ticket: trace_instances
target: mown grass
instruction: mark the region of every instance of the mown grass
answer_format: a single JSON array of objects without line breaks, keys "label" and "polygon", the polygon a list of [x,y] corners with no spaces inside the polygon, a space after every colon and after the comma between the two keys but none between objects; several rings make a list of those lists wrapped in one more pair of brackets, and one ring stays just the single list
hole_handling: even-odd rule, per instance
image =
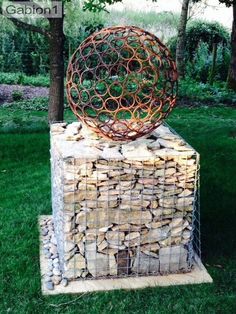
[{"label": "mown grass", "polygon": [[[133,291],[120,291],[93,293],[82,295],[63,295],[47,297],[41,295],[40,286],[38,227],[37,223],[38,215],[51,213],[50,183],[49,142],[47,121],[45,112],[34,112],[6,109],[0,109],[0,236],[1,240],[0,255],[0,313],[87,313],[91,314],[104,313],[164,313],[236,313],[236,307],[236,156],[236,113],[235,109],[222,107],[212,108],[204,107],[200,108],[177,108],[168,120],[171,126],[195,147],[201,153],[201,211],[203,260],[214,280],[214,284],[163,288],[151,288]],[[73,115],[69,111],[66,115],[66,120],[73,120]]]}]

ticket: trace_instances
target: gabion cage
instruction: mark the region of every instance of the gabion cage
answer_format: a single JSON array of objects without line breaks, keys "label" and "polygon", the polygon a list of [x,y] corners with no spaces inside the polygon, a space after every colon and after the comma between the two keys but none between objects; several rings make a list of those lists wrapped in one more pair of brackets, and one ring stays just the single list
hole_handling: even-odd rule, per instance
[{"label": "gabion cage", "polygon": [[106,141],[99,139],[88,141],[81,127],[75,123],[66,127],[60,127],[60,133],[51,130],[52,184],[53,218],[61,267],[64,276],[71,280],[155,275],[169,273],[189,272],[192,268],[195,255],[200,256],[198,192],[199,170],[199,154],[178,136],[166,127],[162,126],[145,139],[140,139],[134,142],[116,145],[112,144],[106,146]]},{"label": "gabion cage", "polygon": [[96,132],[107,138],[118,141],[129,141],[149,133],[157,127],[172,109],[176,102],[177,82],[177,72],[175,63],[171,57],[168,49],[156,36],[137,27],[131,26],[106,28],[92,35],[85,40],[74,53],[68,65],[66,85],[68,100],[74,114]]}]

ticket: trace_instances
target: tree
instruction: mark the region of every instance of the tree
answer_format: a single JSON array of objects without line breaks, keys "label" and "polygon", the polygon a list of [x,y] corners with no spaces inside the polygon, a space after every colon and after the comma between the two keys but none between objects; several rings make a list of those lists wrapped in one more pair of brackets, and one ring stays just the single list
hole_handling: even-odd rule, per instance
[{"label": "tree", "polygon": [[185,46],[186,28],[188,19],[189,7],[191,2],[194,3],[201,1],[202,0],[183,0],[182,3],[181,13],[179,23],[178,29],[178,33],[176,49],[176,62],[179,75],[180,78],[183,78],[185,74]]},{"label": "tree", "polygon": [[218,44],[222,43],[224,45],[228,45],[229,43],[229,34],[227,29],[223,26],[217,22],[208,22],[204,20],[196,20],[189,23],[189,24],[186,30],[186,50],[188,53],[191,59],[193,58],[196,51],[198,47],[200,42],[204,42],[208,44],[211,51],[213,50],[213,46],[215,43]]},{"label": "tree", "polygon": [[182,5],[181,14],[178,29],[178,33],[176,51],[176,62],[179,75],[180,78],[184,77],[185,67],[185,63],[184,65],[185,60],[185,56],[184,58],[185,52],[185,41],[186,29],[188,13],[189,6],[190,0],[183,0]]},{"label": "tree", "polygon": [[[64,103],[64,48],[65,36],[63,30],[64,17],[65,13],[63,0],[58,0],[62,5],[62,18],[46,18],[40,21],[39,25],[34,24],[23,21],[13,17],[7,17],[15,26],[20,28],[26,31],[35,32],[40,34],[46,37],[49,43],[50,72],[50,81],[49,98],[48,117],[49,123],[59,121],[63,121]],[[84,9],[89,10],[95,12],[105,10],[107,4],[112,4],[117,2],[121,2],[123,0],[86,0],[84,3]],[[41,8],[39,4],[32,1],[28,1],[28,5],[36,7]],[[3,14],[2,9],[0,6],[0,14],[4,15]]]},{"label": "tree", "polygon": [[229,42],[229,35],[227,31],[223,26],[216,22],[195,21],[191,26],[187,28],[186,34],[187,40],[186,51],[188,51],[191,59],[193,59],[195,53],[200,43],[203,42],[207,43],[210,51],[212,52],[212,63],[211,68],[209,72],[209,82],[212,86],[215,78],[217,65],[216,64],[217,56],[217,52],[219,44],[226,46]]},{"label": "tree", "polygon": [[[227,62],[230,43],[230,37],[227,29],[223,26],[217,22],[208,22],[204,20],[195,20],[188,23],[186,30],[185,37],[185,42],[184,53],[185,51],[184,60],[187,68],[186,74],[190,75],[193,74],[193,78],[198,72],[198,76],[201,73],[200,77],[202,82],[206,82],[207,79],[209,79],[209,83],[213,84],[216,74],[222,79],[226,80],[227,74],[227,70],[222,70],[229,67]],[[170,39],[168,43],[171,51],[174,56],[176,52],[177,36],[175,36]],[[223,61],[218,64],[216,63],[217,58]],[[189,65],[191,62],[191,74],[189,71],[190,68]],[[209,56],[211,51],[211,57]],[[207,52],[207,55],[204,54]]]},{"label": "tree", "polygon": [[[49,97],[48,118],[49,122],[61,121],[63,120],[64,100],[64,63],[63,52],[64,42],[63,23],[64,15],[60,18],[46,18],[48,25],[44,26],[42,22],[40,26],[23,21],[13,17],[8,18],[15,26],[20,28],[26,31],[35,32],[40,34],[46,37],[49,43],[50,69],[50,84]],[[32,1],[31,0],[31,5],[37,7],[41,7]],[[0,9],[0,14],[3,14],[2,9]]]},{"label": "tree", "polygon": [[231,37],[231,58],[228,75],[227,84],[229,88],[235,90],[236,92],[236,0],[219,0],[220,2],[225,4],[226,6],[231,7],[232,5],[233,13],[233,19]]}]

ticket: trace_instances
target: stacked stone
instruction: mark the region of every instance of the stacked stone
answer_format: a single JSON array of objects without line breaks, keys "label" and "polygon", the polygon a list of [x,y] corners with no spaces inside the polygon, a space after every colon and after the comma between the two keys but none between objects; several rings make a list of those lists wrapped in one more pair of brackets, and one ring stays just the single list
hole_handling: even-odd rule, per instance
[{"label": "stacked stone", "polygon": [[52,182],[53,216],[61,269],[64,277],[71,279],[82,278],[94,278],[106,276],[146,275],[171,272],[179,272],[190,271],[192,264],[192,249],[198,168],[198,154],[184,141],[165,126],[161,126],[149,136],[129,143],[116,143],[102,139],[77,122],[69,125],[63,124],[52,124],[51,131]]}]

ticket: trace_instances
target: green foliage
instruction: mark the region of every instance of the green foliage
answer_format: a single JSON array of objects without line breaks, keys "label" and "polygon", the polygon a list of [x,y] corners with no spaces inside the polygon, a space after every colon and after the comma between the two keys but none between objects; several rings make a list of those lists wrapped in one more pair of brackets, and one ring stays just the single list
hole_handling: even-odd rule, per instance
[{"label": "green foliage", "polygon": [[41,86],[42,87],[49,87],[50,83],[50,80],[48,75],[44,75],[30,76],[24,75],[22,80],[21,83],[23,85]]},{"label": "green foliage", "polygon": [[225,46],[229,46],[230,41],[230,37],[229,33],[226,28],[219,23],[217,22],[209,22],[198,20],[190,23],[189,24],[186,31],[186,51],[190,57],[190,58],[194,56],[195,51],[196,51],[199,44],[199,42],[203,42],[208,43],[209,49],[212,50],[213,44],[214,43],[218,44],[220,43],[224,45]]},{"label": "green foliage", "polygon": [[[213,61],[213,57],[212,53],[209,48],[209,45],[205,42],[200,42],[192,59],[187,61],[186,71],[188,76],[192,77],[195,80],[205,83],[209,80],[209,75],[212,65]],[[219,81],[226,81],[228,72],[228,68],[230,60],[230,49],[227,47],[225,47],[220,43],[217,48],[216,69],[216,75],[215,79]]]},{"label": "green foliage", "polygon": [[3,104],[4,108],[10,108],[24,110],[46,111],[48,110],[48,105],[49,99],[46,97],[39,97],[35,98],[26,100],[14,99],[14,102],[8,103]]},{"label": "green foliage", "polygon": [[[178,18],[179,16],[170,12],[164,12],[160,13],[152,12],[135,12],[127,9],[125,13],[111,10],[111,13],[100,12],[107,3],[116,1],[85,1],[86,11],[83,11],[79,1],[75,1],[65,2],[65,8],[64,31],[66,36],[65,47],[65,67],[66,69],[68,59],[81,42],[92,33],[106,26],[122,24],[136,25],[155,33],[164,41],[172,35],[177,33]],[[25,31],[19,28],[15,28],[11,22],[5,18],[0,18],[0,25],[3,29],[0,29],[0,72],[21,72],[28,75],[46,74],[49,70],[49,63],[48,42],[46,38],[39,34]],[[89,8],[95,8],[89,11]]]},{"label": "green foliage", "polygon": [[[227,79],[228,74],[228,70],[230,62],[231,55],[231,51],[230,47],[226,47],[221,44],[217,46],[217,51],[216,70],[216,79],[220,81],[226,81]],[[212,54],[211,57],[212,59]]]},{"label": "green foliage", "polygon": [[[213,59],[212,52],[214,43],[218,44],[217,45],[217,49],[216,72],[215,80],[226,81],[227,77],[229,64],[230,60],[230,36],[227,30],[223,26],[216,22],[209,22],[199,20],[191,22],[187,27],[186,34],[186,47],[185,52],[186,68],[187,76],[204,83],[208,82],[210,71],[212,67]],[[175,56],[177,37],[175,36],[169,40],[167,45],[170,49],[171,53]]]},{"label": "green foliage", "polygon": [[167,44],[168,49],[170,50],[171,54],[175,60],[176,56],[176,52],[177,42],[177,36],[172,36],[172,37],[168,39]]},{"label": "green foliage", "polygon": [[0,72],[22,72],[29,75],[42,74],[47,73],[49,68],[48,45],[47,39],[39,34],[35,33],[22,31],[21,29],[14,29],[14,31],[8,31],[0,33]]},{"label": "green foliage", "polygon": [[131,10],[132,9],[126,9],[125,12],[112,10],[110,12],[106,17],[107,19],[106,25],[134,25],[149,31],[153,33],[159,37],[163,42],[167,42],[168,39],[177,33],[179,18],[179,14],[171,12],[160,12],[158,13],[154,11],[143,12]]},{"label": "green foliage", "polygon": [[76,26],[76,29],[70,29],[70,32],[68,32],[68,36],[66,37],[65,46],[66,47],[65,51],[66,61],[66,66],[64,67],[67,67],[67,63],[72,53],[74,53],[75,49],[77,49],[81,42],[84,40],[93,33],[103,28],[104,26],[102,19],[98,19],[94,18],[95,19],[87,19],[82,22]]},{"label": "green foliage", "polygon": [[15,89],[12,93],[12,98],[14,101],[18,101],[23,99],[23,95],[22,91],[16,90]]},{"label": "green foliage", "polygon": [[67,67],[67,63],[72,54],[82,41],[94,32],[103,28],[106,20],[104,12],[96,13],[88,11],[83,11],[76,0],[72,2],[66,3],[65,7],[65,11],[64,30],[66,36],[65,47],[65,68]]},{"label": "green foliage", "polygon": [[[218,22],[209,22],[201,20],[196,20],[191,22],[187,25],[186,34],[186,48],[185,50],[187,59],[192,59],[199,45],[199,43],[204,42],[208,44],[210,50],[212,51],[213,43],[221,44],[220,43],[224,46],[229,47],[230,45],[230,35],[227,29]],[[178,37],[174,36],[168,41],[168,45],[172,53],[175,55],[177,38]]]},{"label": "green foliage", "polygon": [[[120,2],[122,2],[122,0],[85,0],[83,4],[83,8],[84,10],[88,10],[92,12],[97,12],[106,11],[106,5],[111,5]],[[152,2],[157,2],[157,0],[152,0]],[[196,1],[200,1],[198,0],[193,0]]]},{"label": "green foliage", "polygon": [[179,84],[179,99],[182,103],[186,103],[189,105],[214,105],[212,106],[225,104],[235,106],[236,102],[236,92],[230,91],[224,86],[226,84],[214,84],[213,86],[209,84],[200,83],[195,81],[190,78],[186,78],[185,80],[181,80]]},{"label": "green foliage", "polygon": [[[20,110],[39,111],[48,111],[48,107],[49,99],[48,97],[34,97],[36,98],[21,100],[16,100],[16,98],[13,102],[9,103],[4,103],[3,106],[5,108],[15,109]],[[67,103],[67,100],[65,96],[64,103],[65,104],[64,107],[65,109],[69,107]]]},{"label": "green foliage", "polygon": [[106,10],[106,4],[111,5],[118,2],[122,2],[122,0],[85,0],[84,3],[84,7],[83,5],[84,10],[88,10],[92,12],[98,12]]},{"label": "green foliage", "polygon": [[203,42],[200,42],[193,59],[192,62],[188,61],[187,66],[187,73],[191,73],[191,77],[195,78],[198,81],[205,83],[207,82],[208,76],[212,62],[211,62],[212,57],[209,51],[209,47],[207,43]]},{"label": "green foliage", "polygon": [[0,72],[0,80],[1,84],[13,84],[28,85],[45,87],[49,87],[49,82],[50,84],[49,77],[45,75],[29,76],[26,75],[20,72],[16,73],[6,73]]}]

